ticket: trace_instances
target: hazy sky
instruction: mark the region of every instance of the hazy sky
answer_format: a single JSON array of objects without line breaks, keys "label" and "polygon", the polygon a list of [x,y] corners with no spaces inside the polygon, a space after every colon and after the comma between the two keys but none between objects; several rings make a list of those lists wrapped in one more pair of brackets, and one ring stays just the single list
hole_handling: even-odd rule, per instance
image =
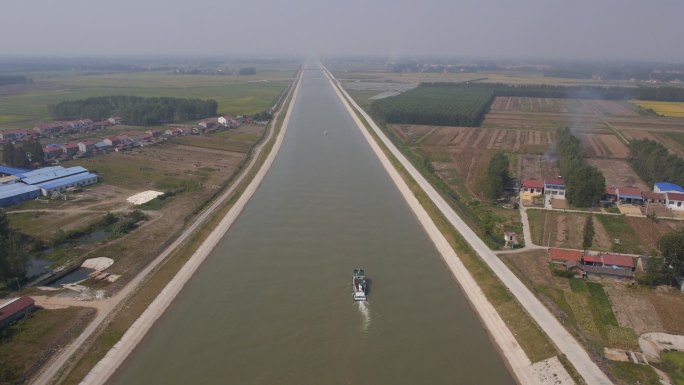
[{"label": "hazy sky", "polygon": [[658,61],[684,61],[684,0],[464,0],[341,0],[335,1],[313,0],[29,0],[0,0],[0,55],[46,54],[66,56],[100,54],[373,54],[392,56],[430,54],[453,56],[519,57],[597,59],[644,59]]}]

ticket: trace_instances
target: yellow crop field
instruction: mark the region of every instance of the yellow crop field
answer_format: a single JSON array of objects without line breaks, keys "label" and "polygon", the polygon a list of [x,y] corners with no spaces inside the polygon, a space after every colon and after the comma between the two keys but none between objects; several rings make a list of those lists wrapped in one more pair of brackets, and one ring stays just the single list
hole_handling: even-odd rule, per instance
[{"label": "yellow crop field", "polygon": [[671,102],[649,101],[633,101],[631,102],[645,109],[651,109],[657,113],[657,114],[669,117],[684,117],[684,102]]}]

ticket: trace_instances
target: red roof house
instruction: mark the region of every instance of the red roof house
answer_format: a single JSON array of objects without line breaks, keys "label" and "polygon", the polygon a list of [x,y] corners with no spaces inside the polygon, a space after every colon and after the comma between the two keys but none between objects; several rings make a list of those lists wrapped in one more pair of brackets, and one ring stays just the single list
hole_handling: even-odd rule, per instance
[{"label": "red roof house", "polygon": [[582,258],[583,253],[581,251],[564,249],[554,248],[549,248],[549,259],[553,262],[563,262],[570,261],[579,262]]},{"label": "red roof house", "polygon": [[23,317],[27,314],[35,310],[35,301],[31,297],[25,296],[11,300],[0,306],[0,329],[2,329],[11,323]]}]

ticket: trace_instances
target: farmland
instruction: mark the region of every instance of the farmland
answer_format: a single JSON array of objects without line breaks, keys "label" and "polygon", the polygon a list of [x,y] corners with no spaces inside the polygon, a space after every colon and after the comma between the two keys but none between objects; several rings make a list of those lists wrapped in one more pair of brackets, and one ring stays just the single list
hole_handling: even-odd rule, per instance
[{"label": "farmland", "polygon": [[[648,218],[628,217],[617,215],[607,215],[593,214],[594,220],[595,236],[591,249],[599,251],[612,251],[636,254],[649,253],[655,249],[659,238],[672,230],[684,228],[684,222],[660,219],[657,223]],[[588,214],[580,213],[565,213],[556,211],[528,210],[528,214],[533,241],[536,244],[554,247],[582,249],[582,232],[577,230],[583,228],[585,219]],[[650,231],[643,231],[646,227]],[[615,240],[619,240],[617,244]]]},{"label": "farmland", "polygon": [[[553,275],[547,261],[546,251],[531,251],[520,254],[502,255],[501,258],[528,286],[533,287],[536,294],[570,331],[584,341],[588,350],[599,362],[606,363],[602,347],[629,349],[638,349],[636,336],[645,332],[660,331],[681,334],[684,328],[684,297],[676,291],[656,291],[649,288],[634,287],[626,282],[609,279],[591,279],[587,281],[574,278],[568,279]],[[610,372],[624,383],[633,383],[637,377],[642,383],[658,384],[657,378],[649,366],[614,362],[606,366]]]},{"label": "farmland", "polygon": [[175,75],[166,73],[152,72],[75,75],[67,73],[36,75],[34,85],[23,85],[0,93],[0,128],[30,128],[40,121],[51,120],[46,106],[62,101],[113,95],[124,95],[154,97],[169,97],[211,99],[218,101],[218,113],[223,114],[253,114],[269,108],[295,74],[293,70],[267,71],[248,76]]},{"label": "farmland", "polygon": [[638,100],[631,102],[640,107],[648,110],[652,110],[659,115],[670,117],[684,117],[684,102],[671,102],[649,101],[645,101]]}]

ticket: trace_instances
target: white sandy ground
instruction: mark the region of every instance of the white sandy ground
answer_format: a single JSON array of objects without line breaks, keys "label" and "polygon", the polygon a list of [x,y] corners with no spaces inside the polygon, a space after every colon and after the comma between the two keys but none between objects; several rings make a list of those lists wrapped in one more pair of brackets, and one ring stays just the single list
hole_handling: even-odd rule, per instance
[{"label": "white sandy ground", "polygon": [[351,108],[350,103],[369,124],[374,132],[431,199],[435,205],[516,298],[557,347],[569,360],[588,385],[612,384],[612,382],[591,359],[579,342],[570,334],[556,318],[463,221],[440,195],[391,142],[373,121],[342,88],[340,84],[333,79],[331,74],[326,70],[329,79],[350,112],[361,130],[411,207],[442,254],[445,261],[450,268],[506,358],[519,382],[523,384],[534,384],[536,380],[530,372],[530,362],[508,329],[442,235],[371,136]]},{"label": "white sandy ground", "polygon": [[[81,347],[85,341],[91,337],[96,330],[106,323],[114,310],[125,300],[135,293],[137,289],[162,262],[191,236],[207,219],[217,209],[233,194],[235,190],[246,177],[254,166],[262,150],[270,141],[275,129],[269,131],[269,136],[256,147],[252,160],[240,175],[224,193],[215,201],[208,206],[180,236],[150,263],[123,288],[112,297],[99,301],[93,301],[94,307],[98,307],[98,312],[95,318],[72,343],[66,346],[56,353],[47,364],[42,367],[36,377],[30,380],[30,384],[41,385],[54,383],[64,366]],[[87,306],[88,302],[77,302],[73,299],[60,299],[61,305],[72,306]],[[274,125],[280,112],[278,111],[272,120]]]},{"label": "white sandy ground", "polygon": [[281,145],[298,92],[301,80],[298,80],[294,93],[280,132],[272,149],[264,163],[243,193],[219,224],[195,252],[188,261],[123,336],[96,365],[83,380],[80,384],[87,385],[104,384],[134,349],[154,323],[163,313],[204,260],[210,253],[236,219],[252,196],[263,179],[273,162]]},{"label": "white sandy ground", "polygon": [[130,203],[137,205],[141,205],[150,201],[161,195],[165,194],[162,192],[151,190],[146,191],[142,192],[129,197],[126,200]]},{"label": "white sandy ground", "polygon": [[650,333],[645,333],[639,336],[638,342],[643,353],[650,362],[660,362],[660,352],[668,350],[684,351],[684,336],[658,332],[652,332]]},{"label": "white sandy ground", "polygon": [[111,266],[114,262],[114,260],[110,258],[106,257],[98,257],[96,258],[91,258],[86,260],[82,263],[81,267],[86,268],[90,268],[95,270],[100,271],[104,270]]}]

